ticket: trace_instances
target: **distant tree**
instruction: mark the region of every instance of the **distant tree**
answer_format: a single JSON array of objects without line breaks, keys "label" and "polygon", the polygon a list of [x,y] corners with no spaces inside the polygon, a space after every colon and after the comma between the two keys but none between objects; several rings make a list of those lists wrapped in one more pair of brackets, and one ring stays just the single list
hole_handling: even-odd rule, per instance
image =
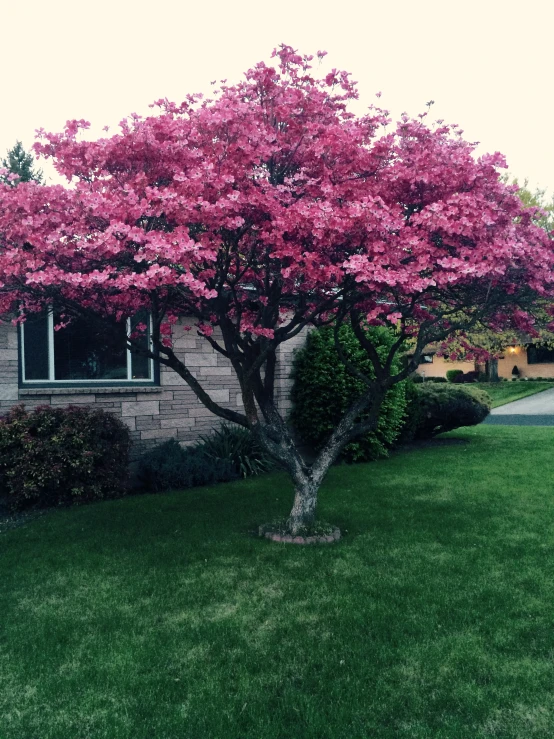
[{"label": "distant tree", "polygon": [[[5,182],[13,182],[13,183],[34,181],[40,184],[43,184],[43,174],[42,170],[34,168],[35,157],[31,154],[26,152],[21,142],[18,140],[12,149],[8,150],[6,158],[2,159],[2,168],[9,170],[9,174],[0,174],[0,181]],[[17,180],[10,178],[10,175],[17,175]]]},{"label": "distant tree", "polygon": [[[535,222],[549,232],[554,231],[554,194],[549,201],[546,197],[546,189],[537,188],[533,191],[529,189],[529,182],[527,177],[520,186],[518,178],[513,178],[511,184],[518,187],[517,195],[526,207],[541,208],[545,213],[535,219]],[[504,181],[509,182],[510,178],[506,176]]]}]

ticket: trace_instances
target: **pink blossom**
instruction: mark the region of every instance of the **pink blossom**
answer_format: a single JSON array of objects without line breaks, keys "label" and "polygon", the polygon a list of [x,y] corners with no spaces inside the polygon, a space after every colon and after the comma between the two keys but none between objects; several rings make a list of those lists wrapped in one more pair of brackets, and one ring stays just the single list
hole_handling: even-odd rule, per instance
[{"label": "pink blossom", "polygon": [[440,312],[464,312],[474,305],[487,314],[489,303],[506,298],[505,311],[489,315],[491,323],[535,330],[523,299],[531,293],[549,298],[553,292],[554,261],[552,240],[499,175],[507,163],[499,153],[476,157],[474,143],[463,140],[458,127],[405,114],[391,127],[388,113],[374,106],[364,115],[353,115],[347,107],[358,95],[356,83],[340,68],[319,76],[311,68],[312,57],[285,45],[275,50],[271,62],[256,64],[237,85],[225,85],[210,101],[188,94],[181,104],[160,98],[151,117],[132,115],[122,121],[118,134],[84,142],[78,134],[89,126],[85,120],[69,120],[61,134],[37,131],[36,153],[51,161],[72,186],[0,185],[0,312],[8,317],[38,310],[41,304],[66,301],[124,319],[142,310],[159,311],[165,339],[181,315],[189,316],[204,336],[215,337],[214,328],[232,327],[246,347],[286,340],[297,325],[331,320],[345,298],[371,324],[392,324],[415,338],[422,327],[435,321],[443,333],[453,330]]}]

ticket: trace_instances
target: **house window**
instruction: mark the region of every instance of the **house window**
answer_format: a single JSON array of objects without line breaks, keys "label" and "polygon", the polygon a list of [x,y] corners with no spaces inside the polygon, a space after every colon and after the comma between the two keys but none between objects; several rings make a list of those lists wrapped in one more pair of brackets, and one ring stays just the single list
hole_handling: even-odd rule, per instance
[{"label": "house window", "polygon": [[424,364],[433,363],[433,354],[422,354],[421,357],[420,364]]},{"label": "house window", "polygon": [[[126,347],[127,334],[133,331],[138,323],[150,324],[148,317],[140,314],[124,322],[117,323],[112,319],[103,319],[102,323],[90,321],[83,317],[72,320],[70,325],[54,330],[61,317],[51,310],[29,316],[21,327],[22,379],[24,383],[52,382],[89,384],[98,382],[109,383],[154,381],[153,360],[130,352]],[[151,340],[149,327],[140,340],[145,349]]]},{"label": "house window", "polygon": [[548,347],[543,345],[528,345],[527,350],[527,358],[528,364],[554,363],[554,349]]}]

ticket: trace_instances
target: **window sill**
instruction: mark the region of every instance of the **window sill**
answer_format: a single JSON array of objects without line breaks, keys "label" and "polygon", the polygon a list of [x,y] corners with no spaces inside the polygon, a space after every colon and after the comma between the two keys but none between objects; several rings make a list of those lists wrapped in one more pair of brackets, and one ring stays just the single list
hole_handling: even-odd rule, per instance
[{"label": "window sill", "polygon": [[113,386],[115,387],[100,386],[95,388],[90,386],[83,387],[74,386],[70,387],[39,387],[33,388],[27,387],[19,388],[19,396],[67,395],[96,394],[125,394],[148,393],[159,393],[163,391],[163,388],[159,386]]}]

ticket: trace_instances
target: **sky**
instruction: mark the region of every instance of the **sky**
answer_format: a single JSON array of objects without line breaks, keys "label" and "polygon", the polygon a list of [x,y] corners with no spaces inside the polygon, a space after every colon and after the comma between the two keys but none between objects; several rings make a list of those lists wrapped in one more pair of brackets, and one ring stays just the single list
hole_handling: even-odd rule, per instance
[{"label": "sky", "polygon": [[[427,101],[434,100],[429,118],[459,124],[468,140],[480,142],[478,153],[500,151],[506,156],[511,175],[554,193],[554,147],[552,143],[553,95],[551,81],[554,10],[553,0],[534,0],[510,4],[503,0],[417,0],[357,0],[271,0],[197,0],[193,3],[181,0],[69,0],[0,0],[0,27],[2,31],[2,81],[0,87],[0,156],[20,139],[28,150],[33,143],[35,128],[59,132],[67,119],[84,118],[92,123],[91,135],[100,137],[106,124],[115,132],[119,121],[130,113],[149,114],[149,103],[163,97],[179,102],[190,92],[209,93],[211,80],[239,81],[246,70],[260,60],[268,61],[273,48],[284,42],[304,53],[328,52],[322,68],[346,69],[359,84],[360,98],[352,112],[363,113],[381,90],[380,105],[390,110],[395,120],[405,111],[412,115],[424,112]],[[50,182],[58,181],[49,164],[41,164]]]}]

